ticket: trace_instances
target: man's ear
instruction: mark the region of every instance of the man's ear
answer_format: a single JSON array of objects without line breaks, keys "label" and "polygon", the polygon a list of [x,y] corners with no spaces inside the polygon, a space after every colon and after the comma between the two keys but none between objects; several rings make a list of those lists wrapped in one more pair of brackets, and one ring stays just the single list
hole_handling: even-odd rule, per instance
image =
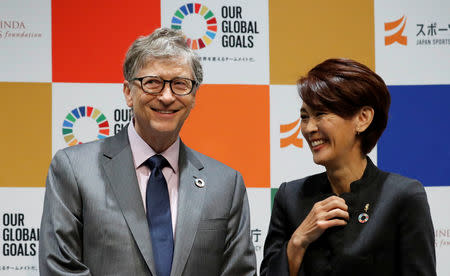
[{"label": "man's ear", "polygon": [[132,96],[131,85],[126,79],[123,84],[123,92],[127,106],[131,108],[133,105]]},{"label": "man's ear", "polygon": [[198,88],[197,86],[193,92],[192,91],[194,98],[192,102],[191,107],[192,108],[196,107],[195,106],[197,93],[199,92],[200,86],[198,86]]},{"label": "man's ear", "polygon": [[356,119],[356,132],[359,133],[364,132],[370,125],[373,120],[374,116],[374,110],[372,107],[368,106],[363,106],[357,114]]}]

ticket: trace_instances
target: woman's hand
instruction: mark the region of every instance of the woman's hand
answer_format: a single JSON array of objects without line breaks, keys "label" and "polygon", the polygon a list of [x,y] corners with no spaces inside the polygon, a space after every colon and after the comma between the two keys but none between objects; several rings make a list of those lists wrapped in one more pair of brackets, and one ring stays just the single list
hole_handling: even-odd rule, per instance
[{"label": "woman's hand", "polygon": [[331,227],[346,225],[349,218],[348,207],[342,198],[335,196],[331,196],[323,200],[315,203],[308,215],[303,221],[293,234],[287,245],[287,253],[289,264],[290,275],[297,275],[301,263],[305,252],[308,246],[322,235],[325,230]]}]

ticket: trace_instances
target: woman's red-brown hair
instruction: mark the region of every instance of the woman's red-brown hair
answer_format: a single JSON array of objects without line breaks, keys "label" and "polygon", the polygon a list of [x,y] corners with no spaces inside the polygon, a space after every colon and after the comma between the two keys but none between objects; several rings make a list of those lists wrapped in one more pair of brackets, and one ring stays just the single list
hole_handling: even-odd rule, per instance
[{"label": "woman's red-brown hair", "polygon": [[347,59],[329,59],[312,68],[306,76],[299,79],[297,83],[298,90],[303,102],[313,109],[318,110],[325,110],[336,114],[344,118],[349,118],[354,116],[362,107],[367,106],[372,107],[374,111],[374,117],[372,122],[368,128],[360,134],[361,140],[361,150],[363,154],[369,153],[376,144],[386,127],[388,119],[388,113],[390,105],[390,94],[383,79],[366,66],[353,60]]}]

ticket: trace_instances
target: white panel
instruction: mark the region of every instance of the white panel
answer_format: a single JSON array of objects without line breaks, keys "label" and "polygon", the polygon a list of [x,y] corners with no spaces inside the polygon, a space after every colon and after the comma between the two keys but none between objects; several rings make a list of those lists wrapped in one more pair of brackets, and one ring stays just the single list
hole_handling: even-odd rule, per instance
[{"label": "white panel", "polygon": [[263,251],[265,239],[267,235],[268,228],[270,220],[271,208],[271,190],[267,188],[247,188],[247,191],[249,200],[251,220],[251,231],[253,243],[255,247],[256,254],[258,267],[258,272],[263,256]]},{"label": "white panel", "polygon": [[[205,44],[204,48],[196,50],[202,61],[205,71],[205,83],[222,84],[269,84],[269,47],[268,24],[268,1],[253,0],[249,1],[232,0],[228,1],[210,0],[193,3],[200,4],[213,13],[217,23],[208,26],[217,26],[217,31],[209,44]],[[172,24],[173,17],[179,8],[193,2],[185,1],[170,0],[161,2],[161,14],[162,26],[169,27],[173,25],[178,25],[188,38],[195,39],[201,38],[206,34],[208,22],[212,17],[205,20],[204,17],[207,13],[200,15],[201,9],[196,13],[183,14],[183,18]]]},{"label": "white panel", "polygon": [[[63,131],[63,124],[67,115],[73,110],[80,107],[91,107],[96,109],[105,116],[109,126],[109,136],[111,136],[127,124],[131,117],[122,92],[122,84],[91,84],[69,83],[53,83],[52,88],[52,156],[58,150],[68,146],[64,138]],[[96,140],[98,132],[100,128],[98,122],[90,116],[81,117],[75,121],[72,127],[65,127],[73,130],[73,134],[78,141],[85,142]]]},{"label": "white panel", "polygon": [[42,213],[45,188],[0,188],[0,193],[1,237],[0,242],[1,246],[0,261],[0,275],[30,276],[39,275],[38,270],[39,230]]},{"label": "white panel", "polygon": [[[438,84],[448,84],[450,72],[450,1],[434,0],[429,1],[409,0],[392,1],[386,0],[376,0],[375,5],[375,46],[376,70],[384,79],[388,85]],[[400,32],[407,40],[406,46],[396,42],[388,46],[385,42],[385,37],[390,36]],[[404,16],[405,18],[397,27],[385,31],[385,23],[392,22],[398,20]],[[404,23],[405,27],[402,33],[401,30]],[[424,41],[428,44],[418,44]],[[423,28],[421,33],[421,24]]]},{"label": "white panel", "polygon": [[[271,188],[277,188],[284,182],[305,177],[325,170],[323,166],[316,165],[313,161],[311,152],[306,142],[300,132],[296,137],[294,134],[300,127],[299,123],[292,131],[281,133],[280,126],[292,123],[300,118],[301,99],[298,95],[295,85],[270,85],[270,140],[271,170]],[[281,141],[292,136],[302,140],[303,144],[301,148],[293,144],[286,147],[281,147]]]},{"label": "white panel", "polygon": [[51,9],[50,0],[4,0],[0,2],[0,81],[17,82],[50,82],[52,77],[51,68]]},{"label": "white panel", "polygon": [[450,275],[450,218],[449,214],[450,206],[450,187],[425,187],[426,190],[430,207],[435,233],[436,258],[437,268],[437,275]]}]

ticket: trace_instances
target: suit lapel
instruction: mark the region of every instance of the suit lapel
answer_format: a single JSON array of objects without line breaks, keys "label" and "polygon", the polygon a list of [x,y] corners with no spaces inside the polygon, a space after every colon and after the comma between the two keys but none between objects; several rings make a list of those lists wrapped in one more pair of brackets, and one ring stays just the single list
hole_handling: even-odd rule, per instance
[{"label": "suit lapel", "polygon": [[[180,176],[179,183],[179,194],[177,218],[176,233],[175,237],[174,252],[171,276],[181,276],[190,253],[196,234],[198,225],[201,217],[204,199],[208,185],[207,180],[202,170],[203,166],[191,151],[182,143],[180,144],[179,167]],[[195,179],[201,179],[205,181],[206,185],[202,188],[195,186]]]},{"label": "suit lapel", "polygon": [[124,217],[140,251],[144,258],[151,272],[154,274],[155,268],[153,258],[152,248],[148,224],[140,193],[131,150],[128,139],[127,128],[115,136],[110,139],[110,143],[105,145],[103,163],[103,167],[111,185],[111,187],[118,201]]}]

